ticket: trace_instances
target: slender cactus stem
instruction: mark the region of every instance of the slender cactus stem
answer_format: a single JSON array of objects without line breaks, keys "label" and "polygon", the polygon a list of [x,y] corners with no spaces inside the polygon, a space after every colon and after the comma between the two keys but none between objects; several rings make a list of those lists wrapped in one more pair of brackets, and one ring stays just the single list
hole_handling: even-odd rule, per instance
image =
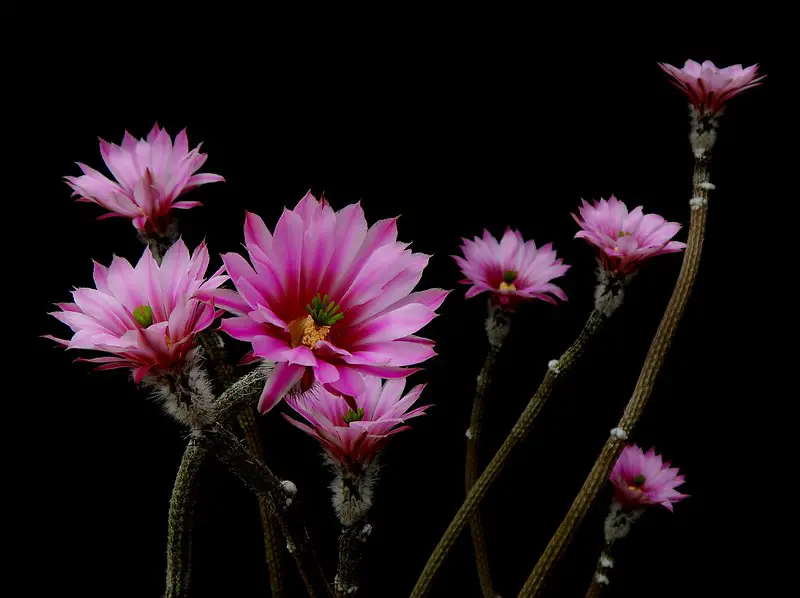
[{"label": "slender cactus stem", "polygon": [[533,597],[539,595],[549,574],[563,555],[575,532],[599,493],[625,444],[625,440],[631,433],[642,414],[654,387],[655,380],[661,369],[668,349],[673,339],[691,292],[699,268],[706,225],[708,194],[711,188],[708,172],[709,151],[696,153],[693,187],[692,210],[687,244],[681,269],[671,297],[651,344],[635,388],[615,431],[606,442],[598,458],[564,519],[536,564],[520,593],[519,597]]},{"label": "slender cactus stem", "polygon": [[359,571],[365,547],[372,529],[365,517],[350,526],[343,526],[339,539],[339,557],[334,587],[337,598],[344,598],[348,596],[355,596],[359,590]]},{"label": "slender cactus stem", "polygon": [[305,584],[309,596],[331,598],[333,594],[316,556],[308,531],[299,515],[294,495],[287,492],[283,484],[265,464],[253,456],[236,436],[226,427],[215,425],[203,431],[203,437],[214,446],[216,456],[255,493],[265,498],[272,514],[276,519],[287,542],[287,548],[294,558],[299,572]]},{"label": "slender cactus stem", "polygon": [[199,472],[207,454],[206,448],[194,438],[191,438],[185,450],[175,482],[170,503],[168,524],[166,598],[187,598],[191,579],[191,550],[194,506],[199,482]]},{"label": "slender cactus stem", "polygon": [[[271,514],[266,496],[259,494],[257,496],[264,539],[266,561],[268,566],[270,581],[271,594],[272,598],[280,598],[283,594],[283,575],[281,563],[281,552],[279,544],[282,539],[280,530]],[[259,460],[264,461],[264,451],[258,429],[253,407],[246,407],[239,415],[237,419],[242,430],[248,450]]]},{"label": "slender cactus stem", "polygon": [[[492,345],[490,348],[479,376],[471,414],[470,425],[467,437],[467,445],[465,475],[465,487],[467,494],[471,490],[479,475],[478,450],[482,425],[483,399],[491,383],[494,367],[501,347]],[[495,594],[493,590],[488,556],[480,513],[481,509],[477,508],[470,518],[470,527],[478,574],[482,593],[485,598],[494,598]]]},{"label": "slender cactus stem", "polygon": [[536,418],[549,397],[557,381],[561,379],[575,363],[591,339],[607,318],[594,309],[576,340],[556,362],[550,364],[543,380],[504,442],[482,474],[476,481],[430,557],[411,594],[412,598],[420,598],[426,594],[435,575],[456,540],[486,494],[491,485],[499,475],[513,449],[526,438]]},{"label": "slender cactus stem", "polygon": [[[267,564],[272,598],[280,598],[283,594],[283,575],[281,561],[281,552],[279,546],[281,539],[279,530],[272,517],[265,497],[258,495],[259,513],[264,538],[265,558]],[[235,368],[227,361],[227,352],[219,333],[213,330],[207,330],[199,337],[219,390],[227,390],[235,381]],[[253,406],[247,406],[238,414],[237,420],[241,428],[249,451],[261,461],[265,461],[264,449],[261,440]]]}]

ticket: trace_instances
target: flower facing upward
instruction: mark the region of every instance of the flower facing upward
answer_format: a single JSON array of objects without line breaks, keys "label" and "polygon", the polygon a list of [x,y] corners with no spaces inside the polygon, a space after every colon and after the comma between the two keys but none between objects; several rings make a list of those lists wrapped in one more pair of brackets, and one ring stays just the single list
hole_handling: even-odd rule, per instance
[{"label": "flower facing upward", "polygon": [[196,346],[195,336],[210,325],[216,316],[213,304],[195,298],[195,292],[217,288],[228,279],[219,270],[208,280],[204,279],[210,256],[204,243],[191,254],[180,238],[166,253],[160,267],[155,261],[148,247],[135,267],[125,259],[114,256],[110,268],[94,263],[94,280],[96,288],[79,288],[72,292],[74,303],[56,304],[63,310],[51,314],[72,329],[74,334],[70,340],[46,336],[70,349],[86,349],[107,352],[109,356],[78,360],[101,364],[97,370],[131,368],[137,385],[148,372],[180,368],[187,353]]},{"label": "flower facing upward", "polygon": [[760,85],[765,76],[757,77],[758,69],[758,64],[744,68],[739,64],[719,69],[710,61],[706,61],[700,64],[692,60],[687,60],[682,70],[669,64],[659,63],[660,67],[673,78],[672,83],[688,96],[691,104],[702,114],[714,115],[720,111],[729,99],[752,87]]},{"label": "flower facing upward", "polygon": [[616,501],[627,509],[634,509],[654,504],[660,504],[672,511],[672,504],[688,497],[675,489],[685,481],[677,468],[670,468],[670,462],[662,462],[662,457],[651,448],[646,454],[636,445],[628,445],[623,450],[609,477],[614,487]]},{"label": "flower facing upward", "polygon": [[613,196],[607,200],[603,199],[590,205],[584,200],[579,210],[580,216],[571,214],[581,229],[574,237],[584,239],[596,247],[604,269],[612,273],[626,274],[634,271],[646,260],[657,255],[681,251],[687,244],[671,240],[681,227],[679,223],[669,222],[657,214],[644,214],[641,206],[635,208],[629,213],[625,204]]},{"label": "flower facing upward", "polygon": [[423,406],[410,410],[425,386],[419,384],[402,396],[407,382],[403,379],[391,379],[382,384],[380,379],[370,375],[364,379],[364,390],[355,398],[346,402],[341,397],[333,395],[318,384],[302,395],[287,397],[287,403],[295,412],[307,421],[308,425],[284,415],[290,423],[319,440],[330,457],[335,461],[346,465],[353,464],[367,465],[384,447],[391,436],[409,428],[405,422],[424,413],[428,406]]},{"label": "flower facing upward", "polygon": [[144,232],[165,232],[168,221],[168,214],[171,209],[188,209],[202,205],[199,201],[175,201],[179,196],[202,184],[225,181],[221,175],[206,173],[194,174],[206,161],[208,155],[199,153],[200,145],[189,152],[186,131],[182,131],[175,137],[174,145],[168,133],[156,124],[148,135],[146,140],[137,140],[126,131],[120,147],[100,139],[100,149],[103,160],[115,180],[111,180],[96,170],[82,163],[78,164],[84,174],[78,177],[69,176],[65,179],[80,201],[97,203],[111,212],[98,218],[122,217],[131,219],[137,229]]},{"label": "flower facing upward", "polygon": [[413,335],[434,318],[448,292],[441,289],[411,292],[419,281],[430,256],[411,252],[405,243],[397,242],[396,218],[379,221],[369,228],[359,204],[349,205],[336,213],[324,199],[318,201],[309,192],[293,210],[284,210],[272,235],[260,217],[248,212],[243,232],[251,264],[234,252],[221,256],[237,291],[215,290],[204,295],[237,316],[224,319],[221,328],[232,337],[252,343],[254,356],[278,363],[263,392],[258,407],[264,414],[302,381],[305,388],[315,379],[335,393],[358,397],[364,388],[363,375],[375,375],[387,378],[404,377],[417,370],[404,368],[424,361],[435,355],[432,341]]},{"label": "flower facing upward", "polygon": [[465,277],[461,282],[472,285],[465,295],[467,299],[484,292],[489,292],[499,304],[511,307],[522,301],[536,299],[555,303],[555,297],[566,301],[566,296],[562,289],[549,281],[566,273],[570,266],[563,264],[563,260],[557,259],[551,243],[538,248],[532,240],[526,242],[519,231],[512,231],[509,227],[499,243],[486,229],[482,238],[475,237],[473,240],[463,239],[462,250],[464,257],[453,256]]}]

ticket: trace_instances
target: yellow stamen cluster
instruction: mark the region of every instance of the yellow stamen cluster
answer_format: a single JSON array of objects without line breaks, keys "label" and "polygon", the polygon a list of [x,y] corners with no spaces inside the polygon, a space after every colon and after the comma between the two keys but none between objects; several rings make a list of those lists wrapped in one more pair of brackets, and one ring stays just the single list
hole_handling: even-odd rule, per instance
[{"label": "yellow stamen cluster", "polygon": [[289,324],[289,329],[292,347],[303,345],[313,349],[319,341],[326,340],[331,330],[331,326],[323,326],[316,324],[311,315],[295,320]]},{"label": "yellow stamen cluster", "polygon": [[499,288],[500,291],[515,291],[516,289],[515,285],[512,283],[508,283],[504,281],[500,283]]}]

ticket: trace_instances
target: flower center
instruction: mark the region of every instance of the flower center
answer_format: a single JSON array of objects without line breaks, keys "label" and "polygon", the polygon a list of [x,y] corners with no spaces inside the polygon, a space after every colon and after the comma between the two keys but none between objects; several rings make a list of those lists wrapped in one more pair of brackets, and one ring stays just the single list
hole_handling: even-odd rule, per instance
[{"label": "flower center", "polygon": [[[632,235],[632,233],[620,230],[617,237],[619,239]],[[614,251],[619,252],[620,250],[618,245],[615,245],[614,250]]]},{"label": "flower center", "polygon": [[326,340],[329,335],[333,325],[344,318],[344,314],[340,312],[341,306],[333,301],[329,301],[327,294],[323,296],[318,293],[306,307],[309,316],[298,318],[289,324],[289,329],[292,347],[303,345],[313,349],[319,341]]},{"label": "flower center", "polygon": [[140,305],[133,310],[132,314],[135,320],[144,327],[146,328],[153,324],[153,313],[152,308],[148,305]]},{"label": "flower center", "polygon": [[632,483],[628,487],[629,490],[633,490],[642,491],[642,487],[646,481],[646,477],[641,474],[633,478]]},{"label": "flower center", "polygon": [[503,275],[503,280],[499,286],[499,290],[504,291],[516,291],[516,286],[512,283],[518,278],[518,272],[511,270],[506,270]]},{"label": "flower center", "polygon": [[316,323],[311,315],[302,318],[298,318],[289,324],[289,330],[291,338],[291,344],[293,348],[302,345],[306,346],[313,349],[319,341],[326,339],[330,332],[331,326],[321,326]]},{"label": "flower center", "polygon": [[355,411],[353,409],[349,409],[342,417],[344,423],[348,425],[354,421],[359,421],[363,419],[364,415],[364,410],[362,407],[358,407]]}]

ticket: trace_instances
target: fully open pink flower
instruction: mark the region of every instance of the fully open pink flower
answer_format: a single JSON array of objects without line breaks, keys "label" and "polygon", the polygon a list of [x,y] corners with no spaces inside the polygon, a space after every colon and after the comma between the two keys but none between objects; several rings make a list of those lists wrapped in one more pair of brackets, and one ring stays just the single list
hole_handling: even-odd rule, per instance
[{"label": "fully open pink flower", "polygon": [[79,288],[72,292],[74,303],[56,304],[63,310],[51,314],[72,329],[74,334],[70,340],[46,336],[70,349],[86,349],[107,352],[110,356],[78,360],[101,364],[97,370],[131,368],[137,383],[151,370],[166,370],[180,367],[185,356],[196,345],[195,336],[210,325],[216,316],[213,304],[194,298],[197,292],[216,288],[227,280],[221,269],[206,281],[204,277],[209,261],[208,249],[202,243],[191,256],[180,238],[166,253],[160,267],[147,247],[135,268],[125,259],[114,256],[109,268],[94,262],[94,280],[96,288]]},{"label": "fully open pink flower", "polygon": [[551,243],[537,248],[533,240],[525,241],[519,231],[512,231],[509,227],[499,243],[486,229],[482,238],[475,237],[474,240],[463,239],[462,250],[464,257],[453,256],[465,277],[461,282],[472,285],[465,295],[467,299],[484,292],[489,292],[499,304],[512,306],[521,301],[537,299],[555,303],[555,297],[566,301],[566,296],[562,289],[549,281],[566,273],[570,266],[564,265],[562,259],[557,259]]},{"label": "fully open pink flower", "polygon": [[670,468],[670,462],[662,462],[662,457],[651,448],[646,454],[637,445],[629,446],[624,448],[609,477],[614,487],[616,500],[625,508],[632,509],[654,504],[660,504],[672,511],[672,504],[688,497],[674,489],[685,481],[677,468]]},{"label": "fully open pink flower", "polygon": [[435,355],[432,341],[413,335],[435,317],[435,311],[447,296],[447,290],[435,289],[412,293],[430,256],[411,252],[406,244],[397,241],[396,218],[379,221],[369,229],[360,204],[352,204],[335,213],[325,200],[318,201],[309,192],[293,210],[284,210],[272,235],[260,217],[248,212],[243,232],[251,264],[234,252],[221,256],[237,291],[217,290],[204,294],[237,316],[224,319],[221,328],[233,337],[252,343],[254,355],[278,363],[262,394],[258,409],[264,414],[302,380],[306,388],[314,378],[335,392],[357,397],[364,389],[363,374],[392,378],[404,377],[417,370],[403,368],[426,360]]},{"label": "fully open pink flower", "polygon": [[206,161],[208,155],[199,153],[200,145],[189,152],[187,135],[185,129],[176,136],[174,145],[168,133],[156,124],[148,135],[146,140],[137,140],[126,131],[120,147],[100,139],[100,150],[104,161],[115,180],[111,180],[101,173],[82,163],[78,164],[84,174],[78,177],[65,177],[69,185],[79,197],[78,201],[95,202],[111,212],[98,218],[122,217],[131,219],[137,229],[146,232],[165,232],[168,222],[168,214],[171,209],[189,209],[203,204],[197,201],[175,201],[179,196],[202,184],[225,181],[221,175],[206,173],[194,174]]},{"label": "fully open pink flower", "polygon": [[739,64],[719,69],[710,61],[706,61],[700,64],[692,60],[687,60],[682,70],[669,64],[659,63],[660,67],[673,78],[673,84],[684,92],[689,98],[692,105],[702,114],[714,114],[720,111],[729,99],[752,87],[759,85],[765,76],[757,77],[758,69],[758,64],[744,68]]},{"label": "fully open pink flower", "polygon": [[402,396],[407,382],[403,379],[391,379],[382,384],[379,378],[372,376],[365,377],[363,391],[354,399],[355,409],[339,397],[328,392],[319,384],[303,395],[287,397],[287,404],[307,421],[309,425],[284,415],[290,423],[319,440],[331,458],[345,464],[357,463],[365,466],[382,450],[391,436],[409,428],[405,422],[424,413],[428,405],[409,410],[419,397],[425,385],[418,385]]},{"label": "fully open pink flower", "polygon": [[657,255],[681,251],[687,244],[671,240],[681,228],[680,224],[668,221],[656,214],[644,214],[641,206],[635,208],[629,213],[625,204],[613,196],[607,200],[603,199],[590,205],[584,200],[579,210],[580,216],[571,214],[581,229],[574,238],[583,238],[598,249],[598,254],[606,270],[613,273],[629,273],[637,269],[642,262]]}]

